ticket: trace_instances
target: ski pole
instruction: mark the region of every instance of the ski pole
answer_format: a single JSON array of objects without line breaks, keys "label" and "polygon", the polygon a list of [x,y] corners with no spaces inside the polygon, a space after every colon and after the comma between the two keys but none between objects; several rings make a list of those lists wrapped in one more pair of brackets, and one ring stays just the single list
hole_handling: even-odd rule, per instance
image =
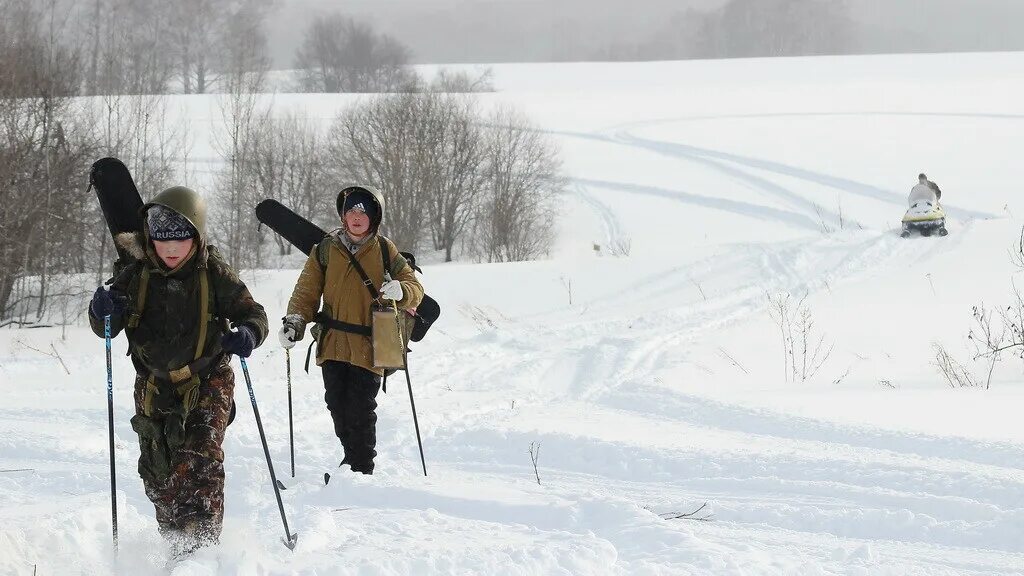
[{"label": "ski pole", "polygon": [[267,443],[252,385],[250,376],[245,358],[239,357],[241,365],[246,382],[263,448],[267,462],[277,502],[286,534],[286,539],[282,540],[289,549],[294,550],[298,534],[292,534],[289,529],[277,481]]},{"label": "ski pole", "polygon": [[408,359],[403,330],[401,322],[400,313],[397,307],[397,303],[391,302],[395,311],[396,323],[398,327],[400,341],[402,346],[403,360],[405,367],[405,373],[416,435],[419,449],[424,476],[428,476],[425,464],[425,459],[416,410],[414,400],[408,363]]},{"label": "ski pole", "polygon": [[290,453],[291,463],[291,477],[295,478],[295,466],[294,443],[293,422],[292,399],[292,382],[290,356],[290,349],[285,348],[286,358],[286,363],[288,398],[289,432]]},{"label": "ski pole", "polygon": [[108,428],[110,463],[110,474],[113,546],[116,553],[118,546],[118,533],[115,466],[114,441],[114,427],[112,381],[111,336],[111,315],[104,315],[104,330],[106,353],[107,387]]},{"label": "ski pole", "polygon": [[406,361],[406,369],[405,371],[409,395],[416,434],[424,475],[427,476],[424,454],[415,406],[412,389],[407,360]]}]

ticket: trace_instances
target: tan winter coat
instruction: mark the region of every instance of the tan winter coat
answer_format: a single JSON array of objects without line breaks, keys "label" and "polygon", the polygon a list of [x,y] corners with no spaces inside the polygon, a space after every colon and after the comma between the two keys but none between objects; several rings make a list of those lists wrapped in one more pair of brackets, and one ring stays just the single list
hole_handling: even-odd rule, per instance
[{"label": "tan winter coat", "polygon": [[[323,242],[331,242],[326,271],[322,270],[317,254],[317,248],[311,251],[294,289],[286,313],[300,315],[306,323],[312,322],[322,297],[325,309],[332,318],[346,323],[369,326],[372,300],[358,273],[352,265],[336,238],[327,237]],[[371,341],[367,336],[335,330],[326,330],[318,347],[317,365],[329,360],[349,362],[382,376],[384,370],[373,368]],[[414,272],[392,242],[385,238],[385,244],[390,252],[391,278],[400,281],[405,295],[397,303],[399,310],[414,309],[421,303],[424,291]],[[378,290],[384,282],[383,262],[377,235],[373,234],[357,251],[356,258]]]}]

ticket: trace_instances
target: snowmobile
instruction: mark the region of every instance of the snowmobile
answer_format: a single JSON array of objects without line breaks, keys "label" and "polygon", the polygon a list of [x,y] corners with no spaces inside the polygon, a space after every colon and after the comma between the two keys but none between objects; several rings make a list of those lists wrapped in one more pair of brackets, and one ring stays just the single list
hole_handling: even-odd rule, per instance
[{"label": "snowmobile", "polygon": [[903,217],[901,237],[906,238],[915,233],[927,237],[936,234],[940,236],[946,236],[948,232],[945,226],[945,213],[942,207],[937,202],[925,201],[918,201],[911,205]]}]

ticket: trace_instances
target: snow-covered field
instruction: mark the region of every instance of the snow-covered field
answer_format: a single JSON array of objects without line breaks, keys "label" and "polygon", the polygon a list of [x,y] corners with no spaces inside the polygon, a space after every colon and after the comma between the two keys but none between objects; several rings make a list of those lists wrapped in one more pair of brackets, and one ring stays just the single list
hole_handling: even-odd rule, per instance
[{"label": "snow-covered field", "polygon": [[[670,63],[496,66],[499,93],[483,97],[487,104],[510,102],[522,108],[560,143],[571,184],[554,215],[561,229],[550,260],[506,265],[449,264],[427,266],[421,279],[446,313],[409,359],[429,475],[422,477],[405,383],[393,378],[379,405],[377,475],[362,478],[335,469],[341,453],[323,404],[321,380],[293,357],[297,476],[289,477],[285,354],[270,341],[249,362],[291,528],[300,535],[294,553],[280,543],[284,534],[241,373],[236,394],[240,414],[226,438],[227,506],[223,542],[174,567],[173,574],[852,574],[1024,574],[1024,380],[1021,361],[1011,356],[997,370],[990,390],[950,388],[934,366],[934,343],[941,343],[968,365],[972,306],[1007,304],[1016,271],[1008,256],[1024,221],[1017,169],[1024,144],[1024,54],[974,54]],[[130,425],[132,370],[126,357],[115,354],[116,444],[120,551],[111,550],[103,343],[82,327],[0,331],[0,574],[148,574],[165,572],[166,552],[135,469],[138,447]],[[831,354],[815,377],[787,382],[778,328],[768,314],[768,295],[803,297]],[[922,170],[939,183],[951,221],[947,238],[901,240],[897,232],[907,193]],[[296,271],[246,271],[243,276],[273,319],[281,317]],[[282,94],[274,104],[327,119],[351,98]],[[208,98],[183,97],[200,161],[213,105]],[[663,514],[692,512],[703,505],[710,522],[662,518]],[[535,478],[530,445],[540,446]]]}]

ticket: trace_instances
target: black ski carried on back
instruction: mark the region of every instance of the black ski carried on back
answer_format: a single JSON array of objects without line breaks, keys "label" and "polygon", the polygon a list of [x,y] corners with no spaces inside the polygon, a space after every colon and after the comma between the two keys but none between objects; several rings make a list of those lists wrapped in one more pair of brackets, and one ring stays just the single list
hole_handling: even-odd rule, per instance
[{"label": "black ski carried on back", "polygon": [[[305,254],[310,254],[314,249],[328,234],[323,229],[294,212],[276,200],[267,199],[260,202],[255,209],[257,218],[261,223],[265,224]],[[416,309],[415,324],[409,340],[419,342],[439,316],[441,311],[438,302],[425,293],[422,302]],[[400,252],[415,270],[422,272],[415,264],[415,256],[406,252]],[[389,255],[382,250],[385,270],[390,270]]]},{"label": "black ski carried on back", "polygon": [[[121,161],[114,158],[103,158],[92,165],[90,173],[90,187],[95,188],[97,197],[120,261],[125,268],[132,258],[117,242],[118,233],[137,232],[141,229],[141,211],[143,204],[130,173],[127,168]],[[112,386],[113,382],[112,372],[110,315],[104,317],[104,332],[106,348],[108,424],[113,542],[115,552],[118,547],[118,519],[117,514],[113,400]]]},{"label": "black ski carried on back", "polygon": [[119,257],[124,264],[132,259],[117,242],[117,235],[123,233],[136,233],[142,230],[142,214],[143,202],[130,173],[125,164],[116,158],[109,157],[98,160],[91,166],[90,183],[95,190],[99,203]]},{"label": "black ski carried on back", "polygon": [[276,200],[269,199],[261,201],[256,207],[255,212],[258,220],[269,227],[295,247],[308,255],[314,248],[327,234],[323,229],[294,212]]}]

